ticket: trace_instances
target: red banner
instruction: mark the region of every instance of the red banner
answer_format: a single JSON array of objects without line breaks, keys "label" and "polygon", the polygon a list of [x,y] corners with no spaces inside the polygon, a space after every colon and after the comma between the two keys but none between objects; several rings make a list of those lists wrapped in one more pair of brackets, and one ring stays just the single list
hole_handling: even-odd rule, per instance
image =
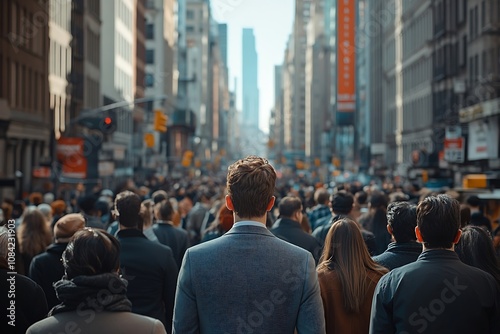
[{"label": "red banner", "polygon": [[[355,93],[356,87],[355,73],[356,61],[355,43],[356,13],[356,1],[348,0],[338,0],[337,3],[337,90],[337,111],[342,114],[337,114],[337,120],[341,121],[343,120],[350,124],[338,124],[341,125],[351,125],[354,118],[352,115],[355,109],[356,101],[356,97]],[[350,113],[347,115],[344,113]]]},{"label": "red banner", "polygon": [[57,158],[61,165],[61,177],[85,179],[87,175],[87,160],[84,155],[84,138],[68,137],[62,137],[58,140],[57,149]]}]

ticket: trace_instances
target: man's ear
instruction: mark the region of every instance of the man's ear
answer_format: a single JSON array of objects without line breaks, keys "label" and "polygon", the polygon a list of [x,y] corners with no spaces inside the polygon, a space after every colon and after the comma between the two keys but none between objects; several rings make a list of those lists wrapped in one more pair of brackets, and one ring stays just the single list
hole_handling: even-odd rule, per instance
[{"label": "man's ear", "polygon": [[276,197],[274,196],[272,196],[267,206],[266,211],[271,211],[271,210],[274,206],[275,201]]},{"label": "man's ear", "polygon": [[462,234],[462,230],[460,228],[457,232],[457,233],[453,242],[453,244],[457,244],[458,243],[460,238]]},{"label": "man's ear", "polygon": [[391,236],[393,235],[393,231],[392,227],[388,224],[386,226],[388,232]]},{"label": "man's ear", "polygon": [[226,195],[225,198],[225,203],[228,210],[234,211],[234,208],[231,197],[228,195]]},{"label": "man's ear", "polygon": [[422,237],[421,232],[418,226],[416,226],[415,229],[415,234],[418,242],[423,243],[424,241]]}]

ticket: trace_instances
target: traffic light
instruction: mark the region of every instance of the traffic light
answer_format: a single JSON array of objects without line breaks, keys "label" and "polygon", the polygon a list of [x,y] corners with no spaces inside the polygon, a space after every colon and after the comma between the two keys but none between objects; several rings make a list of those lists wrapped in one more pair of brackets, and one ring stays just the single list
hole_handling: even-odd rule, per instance
[{"label": "traffic light", "polygon": [[157,110],[155,111],[153,128],[155,131],[162,132],[167,132],[167,126],[168,116],[166,116],[161,110]]},{"label": "traffic light", "polygon": [[153,134],[151,133],[146,133],[144,136],[144,140],[147,148],[151,148],[154,147],[155,142],[155,138]]},{"label": "traffic light", "polygon": [[108,111],[101,114],[87,116],[83,115],[81,119],[78,122],[78,124],[92,130],[100,130],[103,134],[108,135],[113,133],[117,128],[116,115],[114,111]]}]

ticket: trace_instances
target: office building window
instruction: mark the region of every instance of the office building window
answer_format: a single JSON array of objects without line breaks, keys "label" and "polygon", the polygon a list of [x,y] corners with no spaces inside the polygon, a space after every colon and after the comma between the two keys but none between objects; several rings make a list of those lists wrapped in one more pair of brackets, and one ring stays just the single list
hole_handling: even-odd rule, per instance
[{"label": "office building window", "polygon": [[154,39],[154,24],[152,23],[147,23],[146,26],[146,38],[149,39]]},{"label": "office building window", "polygon": [[194,19],[194,11],[192,10],[187,10],[186,13],[186,18],[189,19]]},{"label": "office building window", "polygon": [[483,0],[481,4],[481,28],[484,28],[485,26],[486,10],[485,1]]},{"label": "office building window", "polygon": [[149,64],[154,64],[154,50],[146,50],[146,63]]},{"label": "office building window", "polygon": [[154,85],[154,76],[151,74],[146,74],[145,77],[145,86],[148,87],[153,87]]}]

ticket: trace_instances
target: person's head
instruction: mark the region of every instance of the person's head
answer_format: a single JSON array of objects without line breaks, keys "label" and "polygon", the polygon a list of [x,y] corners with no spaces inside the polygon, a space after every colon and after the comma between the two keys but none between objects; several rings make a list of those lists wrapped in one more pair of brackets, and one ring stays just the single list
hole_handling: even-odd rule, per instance
[{"label": "person's head", "polygon": [[479,197],[475,195],[474,195],[467,197],[467,204],[472,208],[479,208],[481,204],[481,201]]},{"label": "person's head", "polygon": [[274,204],[274,196],[276,177],[276,173],[273,167],[269,164],[267,160],[256,156],[250,156],[239,160],[229,166],[227,178],[227,188],[226,205],[228,205],[228,209],[233,210],[238,218],[265,218],[267,211],[271,210]]},{"label": "person's head", "polygon": [[360,206],[366,205],[367,204],[368,194],[364,191],[359,191],[355,193],[354,198],[356,203]]},{"label": "person's head", "polygon": [[52,218],[52,207],[48,204],[44,203],[37,205],[37,208],[42,214],[47,222],[51,222]]},{"label": "person's head", "polygon": [[387,211],[387,229],[389,233],[393,236],[396,242],[400,243],[404,243],[416,240],[415,229],[417,225],[416,218],[416,206],[407,202],[394,202],[389,204]]},{"label": "person's head", "polygon": [[44,251],[47,246],[52,242],[52,235],[43,215],[36,208],[29,211],[24,214],[23,219],[18,229],[19,248],[20,252],[30,256],[34,256]]},{"label": "person's head", "polygon": [[314,194],[314,199],[315,203],[323,205],[327,205],[329,200],[330,195],[329,194],[326,188],[320,188],[316,190]]},{"label": "person's head", "polygon": [[455,250],[463,263],[476,267],[493,275],[499,285],[500,285],[500,264],[497,256],[496,255],[492,240],[488,232],[481,227],[477,226],[470,226],[470,225],[463,228],[461,237],[455,248]]},{"label": "person's head", "polygon": [[423,243],[425,248],[439,248],[450,249],[457,243],[460,237],[460,205],[458,201],[453,199],[446,195],[438,195],[428,197],[419,203],[417,207],[417,227],[415,231],[418,241]]},{"label": "person's head", "polygon": [[36,206],[42,203],[43,201],[43,197],[42,193],[38,192],[33,192],[35,193],[31,193],[29,197],[29,201],[31,205],[35,205]]},{"label": "person's head", "polygon": [[348,215],[352,210],[354,201],[353,196],[345,191],[339,191],[330,196],[330,208],[334,215]]},{"label": "person's head", "polygon": [[200,187],[197,192],[197,198],[199,202],[204,203],[212,203],[212,202],[216,195],[216,192],[211,187],[205,186],[200,186]]},{"label": "person's head", "polygon": [[164,221],[171,221],[174,213],[174,210],[172,204],[168,199],[165,199],[160,202],[155,204],[154,209],[154,214],[156,219]]},{"label": "person's head", "polygon": [[460,207],[460,220],[461,222],[460,227],[463,228],[468,225],[469,225],[471,218],[471,211],[470,207],[464,204],[461,204]]},{"label": "person's head", "polygon": [[296,221],[301,222],[303,214],[302,213],[302,203],[300,198],[292,196],[287,196],[282,198],[279,202],[278,207],[280,217],[288,218]]},{"label": "person's head", "polygon": [[155,205],[156,204],[161,202],[164,200],[168,199],[168,195],[166,191],[160,189],[161,190],[154,191],[151,197],[153,200]]},{"label": "person's head", "polygon": [[153,214],[154,203],[152,199],[146,199],[141,202],[141,208],[140,212],[143,220],[143,228],[145,229],[152,225],[153,224],[154,212]]},{"label": "person's head", "polygon": [[57,243],[67,243],[72,236],[78,231],[85,227],[85,218],[82,214],[78,213],[72,213],[64,216],[59,219],[54,226],[54,229],[53,229],[55,241]]},{"label": "person's head", "polygon": [[55,215],[59,216],[63,214],[65,212],[66,208],[66,203],[62,200],[55,200],[55,201],[51,203],[52,211],[53,215],[55,216]]},{"label": "person's head", "polygon": [[92,228],[85,228],[74,234],[62,256],[66,279],[72,279],[78,276],[90,276],[108,273],[116,273],[119,269],[120,244],[116,238],[104,231]]},{"label": "person's head", "polygon": [[384,193],[379,191],[376,191],[371,194],[369,201],[369,205],[371,209],[378,210],[380,209],[385,211],[387,207],[388,203],[388,201],[387,197]]},{"label": "person's head", "polygon": [[366,270],[376,271],[382,274],[388,272],[385,268],[377,264],[372,260],[362,236],[360,228],[357,223],[348,218],[341,218],[332,225],[326,237],[322,255],[318,266],[318,270],[335,270],[341,283],[344,302],[344,306],[347,311],[359,311],[364,299],[367,290],[365,282],[366,276]]},{"label": "person's head", "polygon": [[128,228],[138,228],[141,223],[142,225],[142,218],[140,213],[141,205],[141,201],[140,197],[136,194],[130,191],[126,190],[126,191],[121,192],[116,196],[115,203],[115,208],[114,213],[121,227]]},{"label": "person's head", "polygon": [[93,195],[84,195],[78,199],[78,206],[84,214],[91,215],[91,216],[95,214],[95,204],[97,200],[97,198]]}]

